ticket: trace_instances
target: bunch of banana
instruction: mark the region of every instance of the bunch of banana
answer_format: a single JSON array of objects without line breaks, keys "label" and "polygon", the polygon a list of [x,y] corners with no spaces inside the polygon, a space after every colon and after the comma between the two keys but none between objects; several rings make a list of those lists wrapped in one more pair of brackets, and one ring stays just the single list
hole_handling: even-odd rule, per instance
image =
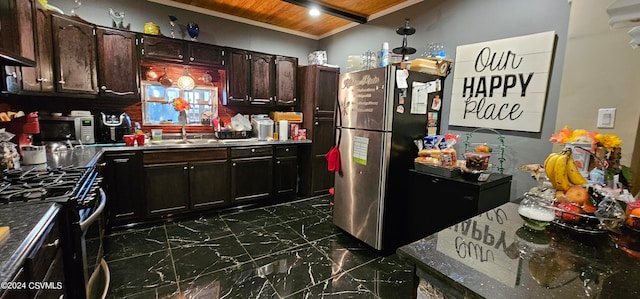
[{"label": "bunch of banana", "polygon": [[559,153],[551,153],[545,160],[543,165],[544,165],[545,172],[551,183],[556,190],[565,191],[571,187],[571,185],[582,185],[587,184],[587,180],[581,175],[573,159],[571,149],[566,149]]}]

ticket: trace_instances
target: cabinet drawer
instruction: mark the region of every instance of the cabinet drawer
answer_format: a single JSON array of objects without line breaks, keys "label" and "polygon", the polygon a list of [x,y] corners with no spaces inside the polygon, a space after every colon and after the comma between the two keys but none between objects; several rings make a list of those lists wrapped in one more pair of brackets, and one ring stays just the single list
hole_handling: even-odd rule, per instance
[{"label": "cabinet drawer", "polygon": [[44,278],[46,273],[54,259],[59,247],[59,231],[57,223],[55,221],[49,225],[45,231],[40,242],[33,250],[26,260],[25,267],[30,281],[42,281]]},{"label": "cabinet drawer", "polygon": [[231,149],[231,158],[248,158],[255,157],[268,156],[273,155],[273,150],[271,146],[260,146],[256,147],[240,147]]},{"label": "cabinet drawer", "polygon": [[297,156],[297,146],[293,145],[289,146],[278,146],[274,149],[276,149],[276,157],[286,157]]},{"label": "cabinet drawer", "polygon": [[180,150],[171,150],[149,151],[145,152],[143,159],[145,165],[154,164],[198,161],[215,160],[222,160],[227,158],[227,148],[217,148],[213,149],[209,148],[202,148],[204,149]]}]

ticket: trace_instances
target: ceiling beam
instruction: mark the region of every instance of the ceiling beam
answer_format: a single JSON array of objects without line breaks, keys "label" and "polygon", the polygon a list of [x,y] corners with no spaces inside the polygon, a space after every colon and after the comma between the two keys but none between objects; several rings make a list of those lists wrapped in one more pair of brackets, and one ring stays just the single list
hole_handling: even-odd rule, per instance
[{"label": "ceiling beam", "polygon": [[307,8],[310,8],[314,6],[324,13],[341,18],[354,22],[362,24],[367,23],[367,17],[362,16],[351,13],[337,9],[333,7],[327,6],[322,4],[307,0],[282,0],[282,1]]}]

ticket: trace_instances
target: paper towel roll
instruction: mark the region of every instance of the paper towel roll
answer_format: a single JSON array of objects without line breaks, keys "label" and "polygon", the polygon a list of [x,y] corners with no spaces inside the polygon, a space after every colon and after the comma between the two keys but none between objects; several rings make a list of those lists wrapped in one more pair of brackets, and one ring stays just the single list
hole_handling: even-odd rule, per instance
[{"label": "paper towel roll", "polygon": [[288,140],[289,135],[288,137],[289,127],[288,120],[280,120],[279,123],[279,132],[278,137],[279,135],[279,140]]}]

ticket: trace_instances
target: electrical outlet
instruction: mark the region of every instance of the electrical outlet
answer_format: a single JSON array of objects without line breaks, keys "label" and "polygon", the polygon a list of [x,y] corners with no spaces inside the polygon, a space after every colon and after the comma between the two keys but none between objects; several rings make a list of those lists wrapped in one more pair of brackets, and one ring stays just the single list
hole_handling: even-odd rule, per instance
[{"label": "electrical outlet", "polygon": [[615,116],[616,108],[602,108],[598,110],[597,127],[599,128],[614,128]]}]

